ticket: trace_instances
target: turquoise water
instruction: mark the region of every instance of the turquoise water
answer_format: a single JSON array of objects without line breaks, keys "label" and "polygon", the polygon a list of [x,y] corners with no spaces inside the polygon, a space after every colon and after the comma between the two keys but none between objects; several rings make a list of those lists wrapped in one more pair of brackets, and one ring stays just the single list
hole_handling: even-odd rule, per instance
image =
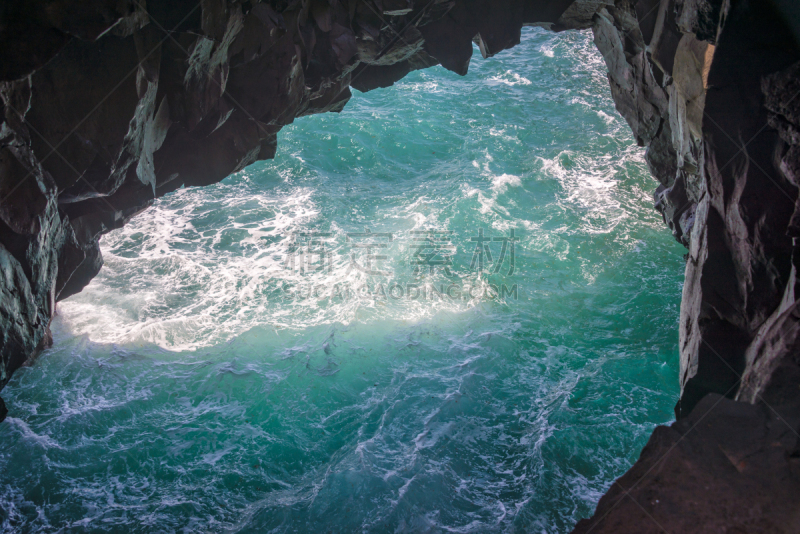
[{"label": "turquoise water", "polygon": [[[526,28],[521,45],[485,62],[477,55],[465,79],[437,67],[412,74],[391,88],[355,95],[342,114],[301,118],[280,133],[278,157],[252,166],[212,187],[175,191],[128,225],[102,239],[105,268],[84,292],[61,303],[53,327],[55,346],[16,374],[3,393],[11,412],[0,428],[0,515],[5,532],[569,532],[576,521],[591,514],[600,495],[633,463],[655,425],[670,422],[678,391],[677,319],[683,269],[682,252],[653,210],[650,192],[655,186],[625,123],[614,111],[602,61],[587,33],[552,34]],[[497,272],[503,241],[487,242],[493,261],[480,270],[475,251],[481,229],[489,237],[515,236],[513,274],[510,245]]]}]

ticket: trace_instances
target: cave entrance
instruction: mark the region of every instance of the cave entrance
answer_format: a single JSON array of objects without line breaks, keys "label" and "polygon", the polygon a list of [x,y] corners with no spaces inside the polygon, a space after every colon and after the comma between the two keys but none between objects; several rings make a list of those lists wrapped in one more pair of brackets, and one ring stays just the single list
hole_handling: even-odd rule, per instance
[{"label": "cave entrance", "polygon": [[[24,495],[36,481],[31,464],[48,457],[58,475],[48,490],[51,522],[75,521],[96,506],[103,521],[184,525],[195,518],[262,531],[284,524],[304,531],[335,522],[343,528],[494,528],[501,525],[564,531],[593,512],[599,495],[632,464],[654,426],[669,421],[678,391],[677,323],[683,270],[682,249],[664,229],[650,197],[653,181],[627,125],[614,110],[603,61],[587,32],[552,33],[526,27],[520,45],[485,62],[475,62],[466,79],[438,67],[413,73],[392,87],[354,96],[342,114],[304,117],[282,131],[276,160],[256,163],[214,186],[175,190],[123,228],[103,237],[104,270],[83,292],[62,302],[54,324],[55,346],[32,367],[19,371],[5,393],[25,418],[11,418],[13,430],[2,436],[9,492]],[[11,462],[28,444],[26,431],[49,441],[28,451],[33,461]],[[177,494],[192,505],[159,506]],[[20,509],[36,523],[36,502]],[[113,496],[90,488],[120,486]]]}]

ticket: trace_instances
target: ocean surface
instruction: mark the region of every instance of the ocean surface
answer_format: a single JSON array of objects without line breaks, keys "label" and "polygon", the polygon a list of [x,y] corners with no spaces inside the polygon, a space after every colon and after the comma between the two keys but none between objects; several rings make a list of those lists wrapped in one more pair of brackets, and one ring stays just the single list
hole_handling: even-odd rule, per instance
[{"label": "ocean surface", "polygon": [[178,190],[102,241],[105,268],[82,293],[60,303],[53,326],[54,346],[15,376],[2,393],[11,411],[0,427],[0,523],[4,532],[344,532],[483,532],[568,533],[578,520],[591,515],[601,494],[632,465],[656,425],[671,422],[678,393],[678,313],[685,254],[651,207],[654,182],[625,122],[614,111],[603,62],[586,31],[557,34],[525,28],[521,45],[486,61],[476,52],[468,75],[462,78],[439,67],[411,74],[391,88],[355,94],[343,113],[301,118],[281,132],[275,161],[257,163],[213,186]]}]

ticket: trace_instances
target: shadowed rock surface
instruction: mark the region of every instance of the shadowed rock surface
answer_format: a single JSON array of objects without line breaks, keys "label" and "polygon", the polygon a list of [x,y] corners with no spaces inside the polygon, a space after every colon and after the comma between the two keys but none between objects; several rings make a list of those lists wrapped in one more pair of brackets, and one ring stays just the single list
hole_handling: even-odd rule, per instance
[{"label": "shadowed rock surface", "polygon": [[412,71],[438,64],[466,75],[475,42],[485,59],[519,43],[522,25],[540,25],[555,31],[590,28],[608,67],[611,92],[619,111],[630,125],[656,180],[655,204],[676,239],[689,248],[680,322],[681,394],[673,427],[657,429],[638,463],[602,499],[596,517],[578,526],[579,532],[713,532],[798,532],[797,432],[800,427],[800,314],[796,300],[800,213],[800,6],[789,0],[280,0],[268,2],[221,0],[113,0],[9,0],[0,7],[0,267],[0,387],[28,359],[50,343],[49,327],[57,301],[80,292],[103,267],[98,238],[147,208],[154,199],[181,187],[212,184],[256,161],[275,157],[278,131],[299,116],[343,109],[353,87],[363,91],[390,85]]},{"label": "shadowed rock surface", "polygon": [[601,499],[594,518],[577,523],[574,534],[603,533],[631,534],[704,532],[743,533],[800,532],[800,509],[797,505],[797,497],[800,492],[800,440],[790,427],[800,424],[796,416],[786,420],[766,406],[739,403],[711,393],[701,401],[689,417],[680,420],[669,427],[657,427],[634,467],[614,483],[609,491]]}]

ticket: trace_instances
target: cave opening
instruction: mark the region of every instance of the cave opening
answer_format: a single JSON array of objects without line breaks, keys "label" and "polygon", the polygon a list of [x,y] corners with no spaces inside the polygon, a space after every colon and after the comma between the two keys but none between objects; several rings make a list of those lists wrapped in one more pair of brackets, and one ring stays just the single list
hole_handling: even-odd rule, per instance
[{"label": "cave opening", "polygon": [[[800,450],[800,261],[800,11],[792,0],[364,0],[96,0],[5,0],[0,13],[0,382],[0,401],[0,528],[7,531],[565,531],[600,532],[799,532]],[[308,117],[342,109],[353,94],[364,89],[340,116]]]},{"label": "cave opening", "polygon": [[2,500],[31,529],[83,520],[126,528],[148,521],[167,529],[195,522],[233,530],[312,529],[334,524],[346,529],[533,529],[564,532],[592,513],[600,495],[633,464],[654,426],[671,421],[679,391],[677,334],[684,252],[653,209],[652,180],[641,149],[613,105],[603,60],[587,32],[553,33],[525,27],[521,44],[487,61],[474,61],[465,79],[440,67],[413,72],[392,87],[355,95],[342,113],[302,117],[281,132],[275,160],[253,164],[216,185],[177,189],[101,241],[105,267],[85,290],[61,302],[52,328],[56,343],[31,366],[18,371],[3,394],[13,407],[0,458],[8,482]]}]

